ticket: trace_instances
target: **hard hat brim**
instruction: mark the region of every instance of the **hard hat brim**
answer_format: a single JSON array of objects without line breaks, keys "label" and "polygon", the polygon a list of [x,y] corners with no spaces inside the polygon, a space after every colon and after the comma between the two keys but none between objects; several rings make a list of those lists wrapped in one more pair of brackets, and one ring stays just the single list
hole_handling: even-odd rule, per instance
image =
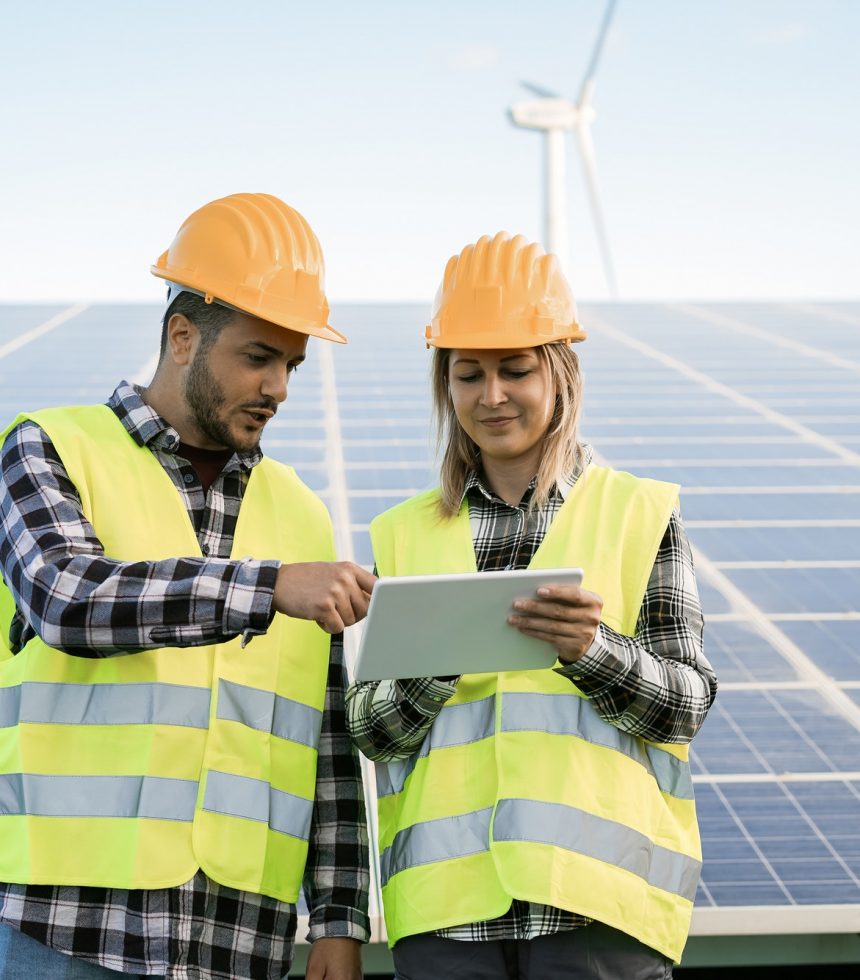
[{"label": "hard hat brim", "polygon": [[511,338],[497,333],[462,334],[451,340],[430,337],[426,337],[426,346],[444,349],[479,350],[524,349],[542,346],[554,343],[578,343],[587,339],[587,335],[578,324],[574,324],[566,336],[543,337],[521,335],[515,343],[511,343]]},{"label": "hard hat brim", "polygon": [[176,283],[204,296],[211,296],[215,302],[290,330],[310,336],[340,344],[348,344],[348,339],[331,325],[311,322],[304,318],[266,309],[253,309],[233,300],[229,300],[210,293],[202,283],[196,283],[188,276],[177,277],[170,269],[157,265],[151,265],[150,270],[153,275],[164,280]]}]

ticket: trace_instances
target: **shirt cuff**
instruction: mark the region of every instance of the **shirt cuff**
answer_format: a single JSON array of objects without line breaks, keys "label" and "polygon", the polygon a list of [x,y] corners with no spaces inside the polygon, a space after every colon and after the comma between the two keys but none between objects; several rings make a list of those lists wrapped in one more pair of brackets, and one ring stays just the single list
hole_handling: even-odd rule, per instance
[{"label": "shirt cuff", "polygon": [[243,647],[253,636],[266,633],[274,617],[273,598],[275,584],[280,563],[276,561],[260,561],[247,559],[238,563],[228,589],[223,612],[223,628],[226,635],[241,634]]},{"label": "shirt cuff", "polygon": [[441,706],[451,698],[456,692],[456,680],[448,681],[437,678],[425,678],[412,681],[401,681],[402,687],[401,691],[404,698],[423,714],[429,716],[435,716],[439,711]]},{"label": "shirt cuff", "polygon": [[572,681],[586,696],[594,696],[614,684],[628,672],[630,665],[620,660],[617,652],[606,643],[603,624],[599,625],[592,643],[584,655],[575,662],[555,667],[556,672]]},{"label": "shirt cuff", "polygon": [[328,937],[341,937],[354,939],[365,944],[370,941],[370,925],[368,915],[355,907],[331,905],[326,907],[324,917],[317,921],[313,915],[309,922],[309,928],[306,938],[311,943],[321,938]]}]

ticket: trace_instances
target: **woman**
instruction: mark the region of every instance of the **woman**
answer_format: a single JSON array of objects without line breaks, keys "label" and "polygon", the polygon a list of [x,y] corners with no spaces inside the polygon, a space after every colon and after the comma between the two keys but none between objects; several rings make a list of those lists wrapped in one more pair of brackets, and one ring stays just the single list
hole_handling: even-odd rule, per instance
[{"label": "woman", "polygon": [[370,529],[380,575],[582,566],[583,587],[551,586],[514,603],[508,624],[553,646],[559,658],[554,669],[353,684],[348,693],[348,723],[357,746],[377,764],[380,861],[387,929],[399,978],[617,977],[627,980],[669,976],[686,940],[701,858],[686,750],[716,694],[716,679],[701,650],[702,620],[688,543],[677,510],[678,487],[598,467],[576,436],[583,389],[573,342],[584,340],[572,295],[554,257],[522,238],[500,234],[468,246],[447,265],[426,340],[433,349],[433,395],[443,457],[439,489],[413,498],[377,517]]}]

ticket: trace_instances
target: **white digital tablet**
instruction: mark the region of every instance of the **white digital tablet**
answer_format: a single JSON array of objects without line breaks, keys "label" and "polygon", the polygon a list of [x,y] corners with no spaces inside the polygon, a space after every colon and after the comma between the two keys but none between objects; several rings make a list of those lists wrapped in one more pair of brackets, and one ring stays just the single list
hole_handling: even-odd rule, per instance
[{"label": "white digital tablet", "polygon": [[361,681],[547,668],[555,663],[557,655],[550,643],[523,635],[506,621],[516,598],[533,598],[540,586],[553,584],[580,585],[583,570],[563,568],[420,576],[388,577],[379,579],[374,587],[356,661],[355,679]]}]

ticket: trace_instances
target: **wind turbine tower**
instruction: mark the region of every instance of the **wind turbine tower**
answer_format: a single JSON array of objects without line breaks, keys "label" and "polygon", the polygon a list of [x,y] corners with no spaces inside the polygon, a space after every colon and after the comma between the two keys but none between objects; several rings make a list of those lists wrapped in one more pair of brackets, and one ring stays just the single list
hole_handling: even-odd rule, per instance
[{"label": "wind turbine tower", "polygon": [[590,128],[596,116],[591,104],[595,86],[595,76],[617,0],[609,0],[588,65],[576,99],[566,98],[532,83],[522,82],[523,87],[535,94],[539,98],[517,102],[509,108],[509,116],[514,125],[524,128],[542,130],[545,136],[544,241],[548,250],[558,255],[563,271],[569,272],[569,237],[567,215],[565,136],[567,132],[575,131],[582,161],[588,197],[602,258],[607,285],[612,299],[617,298],[616,278],[600,201],[594,149]]}]

